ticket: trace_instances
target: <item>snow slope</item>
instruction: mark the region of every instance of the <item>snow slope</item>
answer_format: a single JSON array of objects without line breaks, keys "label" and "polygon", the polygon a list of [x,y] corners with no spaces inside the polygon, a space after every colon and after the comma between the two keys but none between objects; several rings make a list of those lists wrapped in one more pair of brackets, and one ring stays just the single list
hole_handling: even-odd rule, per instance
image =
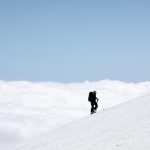
[{"label": "snow slope", "polygon": [[140,97],[106,110],[102,111],[98,113],[82,119],[68,125],[64,126],[61,128],[50,132],[40,136],[40,137],[29,140],[31,141],[26,141],[15,144],[4,150],[64,150],[150,150],[150,95],[147,95]]},{"label": "snow slope", "polygon": [[87,81],[79,83],[67,83],[45,82],[40,82],[18,81],[0,81],[0,147],[14,143],[15,143],[21,140],[26,140],[29,138],[35,137],[40,134],[44,132],[48,132],[55,129],[89,115],[90,108],[90,104],[87,100],[89,91],[97,90],[97,96],[100,100],[99,103],[99,107],[98,111],[101,111],[103,109],[107,109],[111,107],[122,103],[126,101],[148,93],[149,93],[150,89],[150,82],[131,83],[118,81],[106,80],[101,81],[91,82]]}]

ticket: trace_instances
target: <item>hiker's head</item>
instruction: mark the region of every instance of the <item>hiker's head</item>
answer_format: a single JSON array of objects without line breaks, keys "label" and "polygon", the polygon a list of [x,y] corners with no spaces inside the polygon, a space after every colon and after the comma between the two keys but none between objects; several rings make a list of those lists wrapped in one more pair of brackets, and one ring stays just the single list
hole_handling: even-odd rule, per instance
[{"label": "hiker's head", "polygon": [[98,92],[94,91],[94,95],[95,94]]}]

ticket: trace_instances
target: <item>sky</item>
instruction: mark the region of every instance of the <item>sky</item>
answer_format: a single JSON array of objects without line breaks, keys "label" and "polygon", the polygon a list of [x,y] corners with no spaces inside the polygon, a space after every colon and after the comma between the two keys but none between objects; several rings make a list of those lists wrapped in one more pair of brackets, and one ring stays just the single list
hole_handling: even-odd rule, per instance
[{"label": "sky", "polygon": [[57,0],[53,1],[49,0],[28,0],[24,1],[16,0],[0,0],[0,80],[18,80],[41,81],[51,81],[67,83],[69,82],[96,81],[107,79],[134,82],[150,81],[150,71],[148,67],[150,63],[150,43],[149,45],[150,37],[150,2],[147,0],[125,0],[127,1],[111,0],[74,0]]}]

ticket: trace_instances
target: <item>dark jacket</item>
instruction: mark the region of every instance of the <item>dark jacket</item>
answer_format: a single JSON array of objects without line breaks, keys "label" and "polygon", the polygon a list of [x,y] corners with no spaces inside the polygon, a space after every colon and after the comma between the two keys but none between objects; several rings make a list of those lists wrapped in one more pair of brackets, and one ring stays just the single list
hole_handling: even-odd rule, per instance
[{"label": "dark jacket", "polygon": [[95,101],[99,99],[96,97],[96,93],[92,92],[89,93],[88,101],[91,102],[97,102]]}]

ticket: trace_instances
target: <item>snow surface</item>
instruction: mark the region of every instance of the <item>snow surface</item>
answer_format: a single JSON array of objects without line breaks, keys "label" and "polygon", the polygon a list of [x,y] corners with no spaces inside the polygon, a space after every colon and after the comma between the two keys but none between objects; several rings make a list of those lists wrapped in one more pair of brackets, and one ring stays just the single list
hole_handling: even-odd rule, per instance
[{"label": "snow surface", "polygon": [[134,83],[129,83],[118,81],[104,80],[102,81],[92,82],[86,81],[82,83],[71,83],[67,84],[51,82],[40,82],[18,81],[0,81],[0,145],[6,145],[30,138],[35,137],[44,132],[47,132],[54,129],[89,115],[90,107],[90,103],[88,103],[87,99],[89,91],[95,90],[98,92],[96,96],[100,99],[98,111],[111,107],[124,102],[130,99],[149,93],[150,89],[150,82]]},{"label": "snow surface", "polygon": [[3,150],[63,150],[120,150],[150,150],[150,95],[145,95],[114,107],[112,108],[101,111],[96,114],[85,117],[79,120],[68,125],[66,125],[56,130],[54,130],[38,137],[23,142],[17,143]]}]

